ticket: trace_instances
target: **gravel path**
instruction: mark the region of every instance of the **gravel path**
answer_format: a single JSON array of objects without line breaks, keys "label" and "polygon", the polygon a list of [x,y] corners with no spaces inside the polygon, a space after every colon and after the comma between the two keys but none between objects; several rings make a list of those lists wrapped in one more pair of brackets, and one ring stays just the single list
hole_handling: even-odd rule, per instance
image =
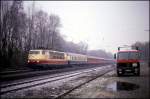
[{"label": "gravel path", "polygon": [[[65,98],[141,98],[148,98],[150,97],[149,92],[149,67],[146,65],[142,65],[141,68],[141,76],[139,77],[134,76],[126,77],[116,77],[116,75],[115,71],[109,73],[104,76],[97,79],[85,85],[80,88],[75,90],[71,93],[66,96]],[[119,86],[120,84],[115,84],[119,82],[123,82],[127,83],[128,87],[129,88],[125,87],[127,85],[122,84],[121,87],[116,87],[117,85]],[[129,84],[133,84],[134,85],[129,85]]]}]

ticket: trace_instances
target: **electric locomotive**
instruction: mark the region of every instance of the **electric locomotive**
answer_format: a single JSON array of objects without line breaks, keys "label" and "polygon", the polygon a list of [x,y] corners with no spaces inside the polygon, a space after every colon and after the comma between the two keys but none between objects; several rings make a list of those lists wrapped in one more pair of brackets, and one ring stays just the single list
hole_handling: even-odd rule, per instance
[{"label": "electric locomotive", "polygon": [[110,63],[109,64],[113,62],[113,60],[111,59],[107,59],[96,57],[90,56],[79,54],[67,52],[63,52],[50,50],[45,50],[39,49],[41,50],[31,50],[29,51],[28,60],[28,66],[32,68],[61,68],[70,66],[75,65],[89,65],[93,64],[95,65],[102,64],[106,64]]}]

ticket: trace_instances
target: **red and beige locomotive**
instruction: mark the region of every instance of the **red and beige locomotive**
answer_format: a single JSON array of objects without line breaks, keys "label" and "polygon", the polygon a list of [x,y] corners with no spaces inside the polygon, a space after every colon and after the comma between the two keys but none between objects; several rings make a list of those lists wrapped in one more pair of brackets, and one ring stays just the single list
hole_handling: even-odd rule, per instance
[{"label": "red and beige locomotive", "polygon": [[114,60],[112,59],[108,59],[96,57],[79,54],[73,53],[64,52],[49,50],[45,50],[39,49],[41,50],[31,50],[29,51],[28,60],[28,66],[32,67],[33,68],[37,68],[41,67],[48,68],[46,67],[50,68],[48,67],[52,68],[54,67],[56,68],[68,66],[78,64],[82,65],[93,64],[109,64],[114,62]]}]

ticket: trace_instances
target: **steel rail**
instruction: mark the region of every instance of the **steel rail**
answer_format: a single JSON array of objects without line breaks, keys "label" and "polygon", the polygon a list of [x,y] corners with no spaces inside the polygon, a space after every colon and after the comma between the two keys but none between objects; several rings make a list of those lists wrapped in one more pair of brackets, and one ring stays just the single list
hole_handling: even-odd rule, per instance
[{"label": "steel rail", "polygon": [[108,70],[108,71],[101,74],[91,79],[80,84],[65,92],[61,94],[54,98],[55,99],[60,99],[64,97],[76,89],[77,89],[86,84],[104,75],[107,73],[112,71],[113,70]]},{"label": "steel rail", "polygon": [[[36,76],[47,75],[47,74],[56,72],[56,73],[60,71],[63,72],[61,71],[65,72],[67,70],[82,69],[89,68],[93,68],[90,66],[85,66],[81,67],[78,66],[74,67],[68,68],[70,67],[66,68],[60,69],[44,70],[37,70],[39,71],[35,70],[37,71],[34,70],[30,71],[26,72],[28,71],[24,72],[12,73],[9,74],[5,73],[1,73],[1,82],[12,81],[12,80],[16,80],[24,78],[35,77]],[[96,67],[95,65],[94,67]]]},{"label": "steel rail", "polygon": [[[14,80],[15,83],[11,83],[9,82],[7,83],[7,82],[4,82],[4,84],[3,83],[1,83],[1,88],[10,87],[10,86],[14,86],[19,84],[28,83],[28,82],[38,81],[38,80],[44,80],[44,79],[47,79],[51,77],[44,77],[44,78],[35,79],[36,76],[33,76],[34,78],[32,79],[32,80],[27,80],[27,81],[21,81],[21,82],[18,82],[18,81],[15,82]],[[61,70],[61,75],[59,71],[60,71],[60,70],[52,70],[50,71],[50,70],[45,71],[45,72],[48,72],[48,73],[54,73],[61,76],[61,77],[62,73],[64,74],[64,73],[69,74],[70,72],[73,72],[72,69],[74,69],[74,68],[69,68],[65,70],[71,70],[71,71],[67,72],[64,71],[62,72],[62,70]],[[83,69],[86,70],[89,69],[89,68],[86,68],[86,69],[85,68],[77,68],[82,70]],[[48,76],[48,75],[40,75],[38,77],[40,77],[40,76]],[[93,67],[93,69],[98,67]],[[79,70],[74,70],[79,72]],[[55,72],[59,72],[59,74],[56,73]],[[34,72],[39,73],[37,71]],[[25,79],[21,79],[21,80],[25,80]],[[54,77],[57,77],[57,76],[54,76]],[[44,71],[42,71],[44,73]],[[35,79],[35,80],[33,80],[33,79]],[[109,66],[109,65],[106,65]],[[28,77],[31,78],[31,77]],[[90,68],[90,69],[92,69]],[[32,76],[30,75],[30,76]],[[105,66],[105,65],[104,65]],[[103,67],[103,66],[102,66]],[[64,69],[63,69],[64,70]],[[16,83],[17,82],[17,83]]]},{"label": "steel rail", "polygon": [[[24,81],[16,83],[8,84],[1,85],[1,88],[4,88],[14,86],[20,84],[28,83],[36,81],[48,79],[57,77],[62,76],[69,74],[71,73],[69,72],[67,73],[59,74],[55,76],[47,77],[37,79],[33,80]],[[77,71],[73,73],[78,73],[80,71]],[[71,70],[71,72],[72,72],[72,71]]]},{"label": "steel rail", "polygon": [[4,71],[0,72],[1,75],[6,75],[19,73],[23,73],[32,71],[34,70],[10,70],[12,71],[8,70],[10,71]]},{"label": "steel rail", "polygon": [[[57,81],[60,80],[67,78],[72,78],[70,77],[76,76],[80,74],[83,74],[89,72],[97,70],[95,68],[91,70],[84,70],[76,72],[73,72],[73,73],[66,76],[66,74],[56,76],[48,78],[35,80],[31,81],[25,82],[18,84],[17,83],[12,85],[2,86],[0,94],[2,94],[10,92],[24,89],[28,88],[33,87],[44,84],[51,82]],[[16,86],[19,86],[24,85],[25,84],[30,84],[25,86],[19,87]],[[39,83],[37,83],[35,84],[36,83],[32,84],[31,83],[39,81]],[[17,88],[9,88],[11,87],[15,87]],[[53,78],[55,78],[57,79],[52,79]],[[60,77],[58,78],[55,77]],[[46,80],[48,81],[43,81]],[[52,80],[50,80],[51,78]]]}]

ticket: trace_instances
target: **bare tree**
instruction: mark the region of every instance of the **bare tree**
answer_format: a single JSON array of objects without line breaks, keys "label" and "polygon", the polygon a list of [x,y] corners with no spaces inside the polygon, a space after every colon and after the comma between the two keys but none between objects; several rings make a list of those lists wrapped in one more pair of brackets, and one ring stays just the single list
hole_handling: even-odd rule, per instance
[{"label": "bare tree", "polygon": [[[47,13],[46,13],[41,10],[35,13],[35,22],[34,20],[35,31],[34,38],[32,38],[33,43],[34,42],[38,42],[36,43],[37,45],[36,44],[37,49],[39,47],[44,47],[45,45],[45,40],[47,39],[45,39],[48,28],[47,30],[47,23],[48,17]],[[36,35],[36,39],[35,37]]]},{"label": "bare tree", "polygon": [[60,23],[60,19],[57,15],[51,14],[49,17],[49,32],[51,35],[51,49],[54,49],[54,42],[57,42],[56,38],[58,34],[58,28],[62,25]]},{"label": "bare tree", "polygon": [[26,16],[24,12],[23,13],[23,8],[22,1],[13,1],[12,5],[11,5],[10,9],[8,9],[5,13],[2,18],[3,18],[2,21],[3,19],[2,23],[2,27],[1,31],[2,35],[1,42],[2,42],[1,49],[3,60],[4,65],[6,63],[11,63],[13,57],[15,57],[16,53],[18,53],[19,50],[22,50],[23,46],[22,47],[23,40],[22,36],[26,33],[24,32],[26,28],[25,29],[26,24],[25,26]]},{"label": "bare tree", "polygon": [[132,45],[132,46],[136,46],[140,48],[139,49],[141,53],[141,59],[148,62],[150,60],[149,55],[149,42],[137,42],[133,44]]},{"label": "bare tree", "polygon": [[28,28],[26,32],[26,37],[25,42],[26,48],[25,46],[26,49],[24,50],[28,51],[33,48],[35,47],[35,43],[34,45],[32,40],[34,36],[32,35],[35,34],[34,22],[35,12],[35,3],[33,0],[32,5],[33,6],[29,6],[28,10],[28,14],[26,15],[28,15],[28,19],[27,24],[28,24]]}]

